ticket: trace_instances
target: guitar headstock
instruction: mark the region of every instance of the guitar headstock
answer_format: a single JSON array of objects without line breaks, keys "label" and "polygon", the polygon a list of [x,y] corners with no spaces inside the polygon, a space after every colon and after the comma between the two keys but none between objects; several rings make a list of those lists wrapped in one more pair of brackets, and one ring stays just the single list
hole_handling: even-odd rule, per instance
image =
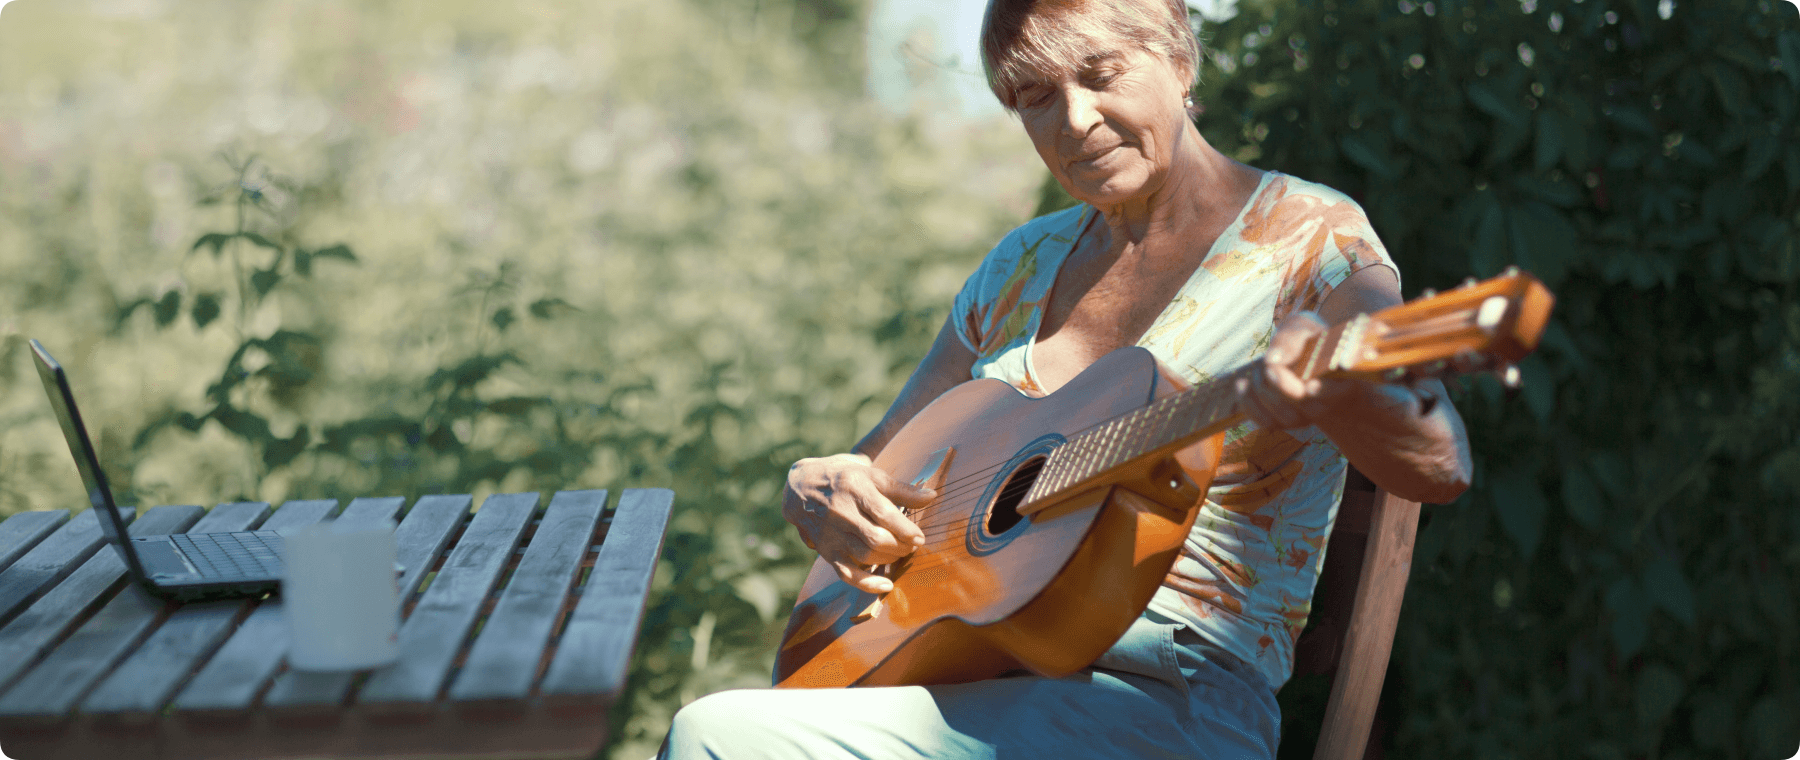
[{"label": "guitar headstock", "polygon": [[1482,282],[1467,281],[1462,287],[1436,295],[1428,290],[1421,298],[1362,317],[1342,326],[1328,372],[1333,375],[1355,377],[1373,381],[1396,382],[1468,372],[1494,371],[1511,387],[1519,381],[1515,363],[1536,349],[1555,299],[1542,282],[1514,267],[1501,275]]}]

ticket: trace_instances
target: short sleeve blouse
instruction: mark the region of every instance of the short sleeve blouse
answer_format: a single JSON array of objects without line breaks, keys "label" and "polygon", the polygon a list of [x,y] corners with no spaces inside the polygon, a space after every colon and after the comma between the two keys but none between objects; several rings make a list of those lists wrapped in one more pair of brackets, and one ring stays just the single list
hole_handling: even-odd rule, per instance
[{"label": "short sleeve blouse", "polygon": [[[1227,432],[1224,459],[1181,553],[1150,607],[1187,625],[1258,669],[1275,689],[1291,675],[1293,643],[1304,627],[1335,510],[1342,493],[1346,462],[1335,446],[1315,428],[1264,431],[1247,422]],[[1323,185],[1269,171],[1238,218],[1219,236],[1201,265],[1137,343],[1190,383],[1203,384],[1261,356],[1278,325],[1294,310],[1316,311],[1337,284],[1371,264],[1395,267],[1362,210],[1353,200]],[[1027,222],[1004,237],[969,278],[953,304],[962,343],[978,357],[971,375],[1000,379],[1031,395],[1043,394],[1032,367],[1031,350],[1055,276],[1096,211],[1083,204]]]}]

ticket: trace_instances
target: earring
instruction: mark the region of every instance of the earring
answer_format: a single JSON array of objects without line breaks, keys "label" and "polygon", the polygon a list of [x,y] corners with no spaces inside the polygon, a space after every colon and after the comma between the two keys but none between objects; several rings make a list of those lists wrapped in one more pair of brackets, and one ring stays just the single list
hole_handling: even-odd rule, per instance
[{"label": "earring", "polygon": [[1191,94],[1189,94],[1184,96],[1183,102],[1185,107],[1190,109],[1194,107],[1195,103]]}]

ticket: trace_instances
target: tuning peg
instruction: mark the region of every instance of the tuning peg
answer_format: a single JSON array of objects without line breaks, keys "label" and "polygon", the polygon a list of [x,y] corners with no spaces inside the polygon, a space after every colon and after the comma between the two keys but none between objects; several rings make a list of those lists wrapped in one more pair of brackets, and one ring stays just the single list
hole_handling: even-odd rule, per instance
[{"label": "tuning peg", "polygon": [[1516,365],[1508,364],[1497,370],[1496,375],[1503,385],[1509,389],[1519,389],[1522,385],[1522,377],[1519,369]]},{"label": "tuning peg", "polygon": [[1460,283],[1460,288],[1465,289],[1474,287],[1477,283],[1476,279],[1472,277],[1467,277]]},{"label": "tuning peg", "polygon": [[1480,371],[1486,368],[1489,363],[1488,357],[1468,348],[1463,348],[1457,352],[1451,360],[1453,366],[1458,373],[1471,373]]},{"label": "tuning peg", "polygon": [[1437,294],[1437,290],[1430,288],[1425,288],[1422,292],[1420,297],[1424,299],[1434,298]]},{"label": "tuning peg", "polygon": [[1502,275],[1508,277],[1513,277],[1518,276],[1521,272],[1520,268],[1515,265],[1510,265],[1503,270]]},{"label": "tuning peg", "polygon": [[1384,382],[1393,383],[1401,382],[1407,375],[1407,370],[1402,367],[1395,367],[1384,371],[1381,376]]},{"label": "tuning peg", "polygon": [[1508,300],[1502,296],[1494,295],[1484,300],[1477,310],[1475,321],[1476,326],[1484,331],[1491,332],[1500,325],[1506,314],[1508,307]]}]

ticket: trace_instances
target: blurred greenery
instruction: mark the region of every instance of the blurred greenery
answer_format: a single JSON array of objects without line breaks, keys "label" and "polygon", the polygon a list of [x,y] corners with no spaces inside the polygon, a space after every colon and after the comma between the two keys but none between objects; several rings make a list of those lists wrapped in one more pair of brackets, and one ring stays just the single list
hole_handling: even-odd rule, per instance
[{"label": "blurred greenery", "polygon": [[[139,504],[661,486],[675,488],[677,506],[608,756],[647,757],[680,704],[719,688],[766,684],[775,641],[808,562],[775,503],[786,465],[798,456],[844,449],[879,416],[945,315],[950,298],[986,247],[1029,214],[1065,203],[1014,124],[952,122],[925,109],[895,117],[863,96],[861,0],[671,0],[609,3],[16,1],[0,14],[0,514],[83,503],[22,345],[35,336],[68,364],[114,484]],[[1241,0],[1237,18],[1209,28],[1200,125],[1211,142],[1242,160],[1340,187],[1364,203],[1415,293],[1517,263],[1541,275],[1560,297],[1553,325],[1516,398],[1483,378],[1457,390],[1478,459],[1476,488],[1456,504],[1426,510],[1377,740],[1398,756],[1786,757],[1800,741],[1794,594],[1800,560],[1800,304],[1794,230],[1800,223],[1800,17],[1772,0],[1545,0],[1417,3]],[[1298,680],[1283,692],[1288,755],[1309,755],[1325,691]]]},{"label": "blurred greenery", "polygon": [[767,684],[779,631],[806,566],[802,547],[778,515],[777,491],[793,458],[847,448],[881,413],[935,332],[967,270],[999,235],[1030,214],[1042,168],[1017,127],[890,114],[861,94],[861,2],[437,3],[18,2],[0,15],[0,513],[78,505],[84,500],[23,346],[36,337],[67,364],[111,478],[128,503],[214,503],[227,500],[670,486],[678,502],[609,755],[649,756],[679,704],[720,687]]}]

